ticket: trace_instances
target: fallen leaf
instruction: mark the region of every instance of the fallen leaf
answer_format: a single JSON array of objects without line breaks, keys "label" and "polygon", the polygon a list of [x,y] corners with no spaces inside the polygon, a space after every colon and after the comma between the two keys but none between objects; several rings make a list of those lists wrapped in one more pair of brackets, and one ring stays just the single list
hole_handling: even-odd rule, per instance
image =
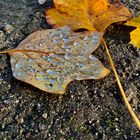
[{"label": "fallen leaf", "polygon": [[130,43],[134,45],[135,47],[140,48],[140,14],[138,17],[134,18],[129,21],[128,20],[126,24],[125,22],[125,25],[129,26],[138,27],[130,33],[130,37],[131,39]]},{"label": "fallen leaf", "polygon": [[51,8],[46,11],[46,18],[47,22],[53,26],[55,28],[68,25],[69,26],[74,30],[74,31],[82,28],[93,31],[104,31],[110,24],[121,21],[124,21],[130,18],[132,16],[131,15],[127,8],[125,8],[119,0],[116,0],[118,1],[112,3],[107,0],[54,0],[54,8]]},{"label": "fallen leaf", "polygon": [[108,74],[109,72],[101,63],[98,59],[91,54],[94,51],[98,48],[100,41],[102,37],[103,33],[97,32],[91,32],[75,33],[71,31],[69,27],[65,27],[61,28],[48,30],[44,30],[38,31],[29,35],[26,39],[22,41],[16,49],[8,52],[11,57],[11,64],[14,77],[20,80],[30,84],[40,89],[51,93],[55,93],[64,94],[66,88],[69,83],[74,80],[93,79],[98,79],[102,78]]}]

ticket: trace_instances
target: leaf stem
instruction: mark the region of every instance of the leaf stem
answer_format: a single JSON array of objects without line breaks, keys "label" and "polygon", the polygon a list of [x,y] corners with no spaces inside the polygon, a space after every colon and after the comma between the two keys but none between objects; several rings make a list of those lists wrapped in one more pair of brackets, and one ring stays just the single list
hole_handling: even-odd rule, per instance
[{"label": "leaf stem", "polygon": [[12,49],[14,50],[8,50],[0,52],[0,54],[12,53],[15,52],[15,53],[18,52],[30,52],[43,53],[47,55],[51,53],[54,53],[52,52],[45,52],[38,50],[30,50],[24,49],[26,50],[22,50],[18,49],[20,50],[16,49]]},{"label": "leaf stem", "polygon": [[111,66],[113,71],[118,84],[122,97],[128,110],[131,115],[139,130],[140,130],[140,122],[138,118],[134,112],[131,106],[128,101],[124,91],[121,83],[118,75],[113,62],[111,55],[109,51],[106,43],[104,39],[102,39],[103,43],[107,53]]},{"label": "leaf stem", "polygon": [[26,52],[33,53],[41,53],[47,55],[51,55],[49,54],[54,53],[59,55],[63,55],[66,53],[61,52],[63,53],[59,53],[54,51],[50,51],[46,52],[41,50],[37,50],[23,49],[24,50],[18,49],[11,49],[13,50],[8,50],[0,52],[0,54],[14,53],[18,52],[22,52],[22,53]]}]

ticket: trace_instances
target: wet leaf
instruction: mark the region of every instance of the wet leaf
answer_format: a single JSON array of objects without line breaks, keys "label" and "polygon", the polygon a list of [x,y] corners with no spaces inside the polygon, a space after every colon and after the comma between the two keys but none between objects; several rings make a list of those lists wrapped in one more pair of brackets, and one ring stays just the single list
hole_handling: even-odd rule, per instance
[{"label": "wet leaf", "polygon": [[118,1],[112,3],[107,0],[54,0],[54,8],[51,8],[46,11],[46,20],[47,20],[49,24],[51,24],[54,28],[68,25],[69,26],[75,31],[75,30],[83,28],[88,30],[95,31],[104,31],[110,24],[121,21],[124,21],[130,18],[131,16],[127,8],[125,8],[119,0],[116,0]]},{"label": "wet leaf", "polygon": [[8,52],[11,57],[11,64],[14,77],[20,80],[30,84],[40,89],[51,93],[55,93],[64,94],[66,88],[69,83],[74,80],[93,79],[98,79],[102,78],[108,74],[109,72],[101,63],[98,59],[91,54],[96,49],[98,48],[102,35],[102,33],[98,32],[93,32],[75,33],[71,31],[68,27],[61,28],[48,30],[44,30],[38,31],[30,35],[24,40],[20,43],[18,47],[13,51]]},{"label": "wet leaf", "polygon": [[130,37],[131,39],[130,43],[134,45],[135,47],[140,48],[140,15],[137,17],[132,19],[125,24],[125,25],[129,26],[138,27],[130,33]]}]

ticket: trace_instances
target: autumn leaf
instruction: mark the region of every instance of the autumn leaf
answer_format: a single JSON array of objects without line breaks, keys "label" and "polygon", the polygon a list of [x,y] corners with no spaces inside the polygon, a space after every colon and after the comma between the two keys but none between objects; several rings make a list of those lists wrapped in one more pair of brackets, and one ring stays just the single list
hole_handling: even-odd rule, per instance
[{"label": "autumn leaf", "polygon": [[74,80],[93,79],[98,79],[102,78],[108,74],[109,72],[101,63],[98,59],[91,54],[94,51],[98,48],[101,39],[103,34],[99,32],[93,32],[75,33],[71,31],[67,26],[62,28],[48,30],[44,30],[38,31],[29,35],[26,39],[22,41],[16,49],[8,52],[11,57],[11,64],[14,77],[20,80],[30,84],[40,89],[51,93],[55,93],[64,94],[66,88],[69,83]]},{"label": "autumn leaf", "polygon": [[115,1],[117,2],[112,3],[107,0],[54,0],[54,8],[51,8],[46,11],[46,18],[47,22],[53,26],[55,28],[67,25],[71,27],[74,31],[82,28],[93,31],[104,31],[110,24],[121,21],[124,21],[130,18],[132,16],[131,15],[127,8],[125,8],[119,0]]},{"label": "autumn leaf", "polygon": [[126,21],[128,22],[124,25],[136,27],[136,29],[131,32],[130,35],[131,41],[129,42],[135,46],[135,47],[140,48],[140,14],[138,17],[134,18],[129,21]]}]

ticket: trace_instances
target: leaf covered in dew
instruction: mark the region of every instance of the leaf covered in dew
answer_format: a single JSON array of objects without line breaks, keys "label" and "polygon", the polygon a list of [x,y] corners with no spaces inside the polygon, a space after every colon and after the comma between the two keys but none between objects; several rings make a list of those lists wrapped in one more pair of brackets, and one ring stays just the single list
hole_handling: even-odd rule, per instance
[{"label": "leaf covered in dew", "polygon": [[125,25],[130,26],[136,27],[136,29],[131,32],[130,35],[131,41],[129,42],[135,46],[135,47],[140,48],[140,14],[138,17],[134,18],[129,21],[127,21]]},{"label": "leaf covered in dew", "polygon": [[132,16],[131,15],[128,9],[121,4],[120,0],[119,0],[112,2],[111,2],[108,0],[54,0],[54,7],[46,10],[46,18],[47,22],[53,26],[54,28],[64,26],[70,26],[74,31],[82,28],[92,31],[104,31],[110,24],[122,21],[124,21],[130,18]]},{"label": "leaf covered in dew", "polygon": [[7,53],[11,56],[11,64],[14,77],[20,80],[30,84],[44,91],[52,93],[64,94],[67,86],[71,81],[75,80],[94,79],[98,79],[102,78],[108,74],[109,72],[101,63],[98,59],[91,54],[94,51],[98,48],[102,35],[102,33],[98,32],[93,32],[75,33],[71,31],[69,27],[64,27],[62,28],[46,30],[41,30],[33,33],[20,43],[18,47],[13,51]]}]

